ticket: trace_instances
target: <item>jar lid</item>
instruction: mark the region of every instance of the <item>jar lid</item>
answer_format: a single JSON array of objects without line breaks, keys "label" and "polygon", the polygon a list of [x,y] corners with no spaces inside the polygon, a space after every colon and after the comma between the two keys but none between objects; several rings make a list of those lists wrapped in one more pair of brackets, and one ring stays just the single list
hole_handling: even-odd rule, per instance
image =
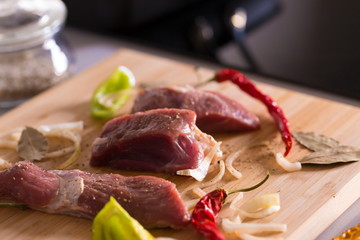
[{"label": "jar lid", "polygon": [[42,44],[46,39],[50,38],[61,29],[66,17],[66,8],[63,2],[59,0],[0,0],[0,52],[8,52],[17,51],[33,47]]}]

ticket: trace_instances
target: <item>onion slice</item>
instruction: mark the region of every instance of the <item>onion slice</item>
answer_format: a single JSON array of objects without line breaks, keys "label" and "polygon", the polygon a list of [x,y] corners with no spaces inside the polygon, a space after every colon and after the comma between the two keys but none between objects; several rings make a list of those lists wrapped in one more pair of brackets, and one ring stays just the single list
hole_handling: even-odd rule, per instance
[{"label": "onion slice", "polygon": [[75,151],[75,147],[73,146],[69,146],[71,147],[68,147],[61,149],[50,152],[47,153],[44,158],[52,158],[61,157],[65,155]]},{"label": "onion slice", "polygon": [[81,149],[80,142],[81,144],[81,138],[80,134],[67,130],[54,130],[49,132],[48,133],[47,131],[46,136],[54,137],[65,138],[71,140],[74,144],[75,150],[73,154],[64,162],[57,168],[62,169],[63,169],[67,167],[74,162],[75,162],[79,155],[80,155]]},{"label": "onion slice", "polygon": [[202,197],[202,196],[206,195],[206,192],[199,187],[196,187],[192,189],[193,193],[195,193],[198,197]]},{"label": "onion slice", "polygon": [[200,199],[192,199],[194,200],[189,200],[185,202],[184,203],[186,207],[187,210],[190,211],[195,208],[196,204],[198,203]]},{"label": "onion slice", "polygon": [[235,234],[241,238],[243,240],[281,240],[284,238],[278,237],[263,237],[255,236],[245,233],[241,233],[235,232]]},{"label": "onion slice", "polygon": [[229,232],[246,233],[255,234],[267,232],[285,232],[287,229],[287,225],[285,224],[271,223],[242,223],[238,221],[232,221],[228,219],[223,219],[222,224],[224,231]]},{"label": "onion slice", "polygon": [[233,167],[233,163],[238,157],[242,152],[243,150],[241,149],[237,151],[232,153],[227,157],[225,161],[225,165],[230,174],[231,174],[236,178],[238,179],[242,177],[242,173],[237,170]]},{"label": "onion slice", "polygon": [[263,218],[279,211],[280,210],[280,206],[272,206],[261,210],[257,212],[248,212],[241,209],[238,209],[238,213],[243,217],[253,218],[256,219]]},{"label": "onion slice", "polygon": [[65,138],[70,140],[74,143],[74,147],[65,148],[60,150],[55,151],[47,154],[46,157],[59,157],[68,153],[73,149],[73,154],[64,162],[59,166],[59,169],[63,169],[67,167],[74,162],[75,162],[80,154],[81,150],[80,142],[81,144],[81,137],[79,133],[84,127],[83,121],[78,121],[76,122],[70,122],[48,125],[42,125],[38,127],[38,130],[42,132],[45,136],[50,137],[54,137]]},{"label": "onion slice", "polygon": [[269,193],[271,194],[266,194],[258,196],[255,197],[250,200],[241,206],[241,210],[242,209],[249,212],[255,212],[275,206],[279,206],[280,208],[280,197],[279,193]]},{"label": "onion slice", "polygon": [[201,187],[207,187],[212,185],[220,181],[221,180],[225,173],[225,165],[223,160],[220,160],[218,163],[219,167],[219,171],[217,175],[212,179],[208,181],[201,184]]},{"label": "onion slice", "polygon": [[272,193],[270,194],[266,194],[259,196],[255,197],[244,204],[238,209],[237,210],[239,214],[243,217],[256,218],[262,218],[270,215],[280,210],[280,197],[279,193]]},{"label": "onion slice", "polygon": [[74,132],[79,132],[83,130],[84,129],[84,125],[83,121],[79,121],[75,122],[68,122],[55,124],[47,125],[42,125],[38,127],[38,130],[46,133],[47,132],[51,132],[57,130],[68,130]]},{"label": "onion slice", "polygon": [[234,210],[238,210],[239,208],[236,206],[238,203],[239,202],[243,199],[244,195],[244,193],[243,192],[239,192],[236,196],[232,201],[229,206],[230,209]]},{"label": "onion slice", "polygon": [[302,167],[300,162],[290,162],[284,157],[282,153],[276,153],[275,158],[276,156],[276,161],[280,167],[284,169],[284,170],[288,172],[292,172],[301,170]]},{"label": "onion slice", "polygon": [[220,148],[221,142],[216,142],[204,159],[198,168],[194,169],[190,169],[180,170],[176,172],[178,176],[179,175],[191,176],[194,178],[198,181],[202,181],[204,179],[207,174],[208,170],[213,158],[216,156]]}]

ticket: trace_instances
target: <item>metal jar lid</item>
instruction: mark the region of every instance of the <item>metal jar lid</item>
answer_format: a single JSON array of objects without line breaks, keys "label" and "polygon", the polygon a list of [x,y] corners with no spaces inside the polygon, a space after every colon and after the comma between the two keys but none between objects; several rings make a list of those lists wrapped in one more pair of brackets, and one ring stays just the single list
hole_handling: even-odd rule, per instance
[{"label": "metal jar lid", "polygon": [[60,30],[66,18],[66,8],[63,2],[59,0],[0,0],[0,52],[12,52],[26,49],[40,45],[46,40],[50,38]]}]

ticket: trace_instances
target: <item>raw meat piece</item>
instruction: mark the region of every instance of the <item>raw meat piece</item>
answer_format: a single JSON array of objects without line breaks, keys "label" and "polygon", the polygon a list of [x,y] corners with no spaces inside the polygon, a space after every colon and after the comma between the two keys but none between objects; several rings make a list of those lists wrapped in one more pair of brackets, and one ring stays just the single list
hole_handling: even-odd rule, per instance
[{"label": "raw meat piece", "polygon": [[78,170],[57,170],[45,171],[30,162],[19,162],[9,169],[0,171],[0,198],[2,201],[23,203],[31,208],[50,213],[62,214],[80,217],[93,218],[102,208],[109,199],[111,195],[136,219],[142,224],[148,227],[164,227],[183,228],[188,224],[189,216],[174,184],[166,180],[151,176],[144,176],[126,177],[116,174],[101,174],[89,173]]},{"label": "raw meat piece", "polygon": [[210,136],[201,132],[195,125],[196,116],[194,112],[189,110],[173,109],[157,109],[124,116],[109,121],[104,127],[103,131],[100,135],[94,142],[92,148],[92,156],[90,162],[91,166],[108,166],[115,169],[139,171],[164,172],[174,174],[179,170],[190,169],[194,169],[199,166],[208,152],[216,145],[216,141]]},{"label": "raw meat piece", "polygon": [[187,88],[175,86],[165,86],[146,89],[139,93],[135,101],[132,112],[139,112],[152,109],[165,108],[169,108],[188,109],[196,112],[197,118],[196,125],[203,131],[208,133],[221,132],[241,131],[248,130],[254,130],[260,127],[259,119],[253,114],[248,111],[239,103],[219,93],[210,91],[199,91],[192,88]]}]

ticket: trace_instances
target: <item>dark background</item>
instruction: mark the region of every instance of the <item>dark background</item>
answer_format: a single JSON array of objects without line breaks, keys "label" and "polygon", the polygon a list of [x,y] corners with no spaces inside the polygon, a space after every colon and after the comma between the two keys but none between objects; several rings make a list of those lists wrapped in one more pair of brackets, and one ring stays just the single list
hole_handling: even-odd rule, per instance
[{"label": "dark background", "polygon": [[[64,0],[69,12],[68,19],[68,24],[75,27],[97,32],[118,38],[126,39],[150,46],[209,61],[215,62],[247,72],[252,72],[309,87],[322,90],[355,99],[360,99],[360,1],[356,0],[339,1],[333,0],[249,0],[243,1],[205,0],[131,0]],[[245,29],[236,29],[231,23],[231,18],[236,11],[242,11],[246,13],[247,19]]]}]

